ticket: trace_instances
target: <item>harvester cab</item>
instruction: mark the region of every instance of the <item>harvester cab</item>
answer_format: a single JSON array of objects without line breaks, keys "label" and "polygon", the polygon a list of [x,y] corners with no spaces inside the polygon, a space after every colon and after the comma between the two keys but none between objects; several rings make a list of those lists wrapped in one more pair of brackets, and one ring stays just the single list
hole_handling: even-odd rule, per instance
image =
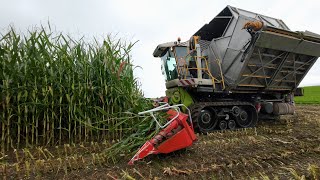
[{"label": "harvester cab", "polygon": [[166,81],[166,87],[169,88],[180,86],[188,86],[192,87],[205,86],[211,86],[216,87],[217,84],[222,85],[217,89],[222,90],[224,89],[224,83],[222,73],[219,78],[213,77],[209,69],[209,65],[208,61],[205,56],[202,55],[201,47],[199,43],[201,42],[200,36],[192,36],[189,41],[183,42],[180,41],[180,37],[177,41],[173,42],[165,43],[158,45],[153,54],[156,57],[161,57],[161,69]]}]

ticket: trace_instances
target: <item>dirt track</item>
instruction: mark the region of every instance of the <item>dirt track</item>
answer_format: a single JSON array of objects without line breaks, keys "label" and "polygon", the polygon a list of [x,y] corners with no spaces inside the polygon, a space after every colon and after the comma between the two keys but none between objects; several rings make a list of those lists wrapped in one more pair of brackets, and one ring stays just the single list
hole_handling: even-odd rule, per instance
[{"label": "dirt track", "polygon": [[[207,135],[199,135],[199,140],[191,147],[185,150],[166,155],[151,156],[144,160],[139,162],[134,166],[127,166],[126,161],[122,161],[116,165],[101,163],[96,160],[92,163],[84,163],[85,161],[89,162],[88,158],[84,158],[83,165],[73,168],[71,164],[65,171],[63,167],[53,167],[46,171],[42,171],[38,174],[31,174],[30,177],[37,177],[41,179],[55,179],[59,178],[72,179],[111,179],[115,178],[158,179],[242,179],[257,178],[262,179],[268,177],[272,179],[278,178],[280,179],[297,178],[303,175],[308,179],[320,178],[320,106],[298,106],[296,115],[283,117],[278,121],[267,121],[259,122],[257,128],[233,131],[221,132],[217,132]],[[26,176],[21,173],[18,175],[14,173],[14,166],[10,169],[9,165],[7,172],[12,172],[14,176],[6,176],[7,179]]]}]

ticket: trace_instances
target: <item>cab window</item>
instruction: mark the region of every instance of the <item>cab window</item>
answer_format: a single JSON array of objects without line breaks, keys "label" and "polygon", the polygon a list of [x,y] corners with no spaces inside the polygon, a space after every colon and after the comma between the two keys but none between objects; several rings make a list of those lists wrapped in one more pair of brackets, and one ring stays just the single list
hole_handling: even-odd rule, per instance
[{"label": "cab window", "polygon": [[165,80],[168,81],[175,79],[179,78],[178,77],[176,61],[174,57],[172,52],[169,49],[165,55],[161,57],[162,65],[161,64],[162,73],[165,77]]}]

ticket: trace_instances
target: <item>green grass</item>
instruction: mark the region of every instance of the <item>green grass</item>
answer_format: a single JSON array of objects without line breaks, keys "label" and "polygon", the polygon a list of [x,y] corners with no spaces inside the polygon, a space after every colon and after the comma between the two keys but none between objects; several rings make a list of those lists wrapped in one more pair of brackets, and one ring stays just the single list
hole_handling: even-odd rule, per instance
[{"label": "green grass", "polygon": [[320,104],[320,86],[311,86],[309,87],[304,87],[304,96],[299,97],[295,97],[295,102],[299,104]]}]

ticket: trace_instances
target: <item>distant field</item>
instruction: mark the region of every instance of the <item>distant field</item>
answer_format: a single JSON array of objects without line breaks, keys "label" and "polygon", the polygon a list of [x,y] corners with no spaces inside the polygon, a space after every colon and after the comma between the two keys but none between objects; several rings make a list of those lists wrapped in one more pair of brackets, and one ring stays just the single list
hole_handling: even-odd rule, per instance
[{"label": "distant field", "polygon": [[304,96],[300,97],[295,97],[295,102],[301,104],[320,104],[320,86],[311,86],[309,87],[304,87]]}]

